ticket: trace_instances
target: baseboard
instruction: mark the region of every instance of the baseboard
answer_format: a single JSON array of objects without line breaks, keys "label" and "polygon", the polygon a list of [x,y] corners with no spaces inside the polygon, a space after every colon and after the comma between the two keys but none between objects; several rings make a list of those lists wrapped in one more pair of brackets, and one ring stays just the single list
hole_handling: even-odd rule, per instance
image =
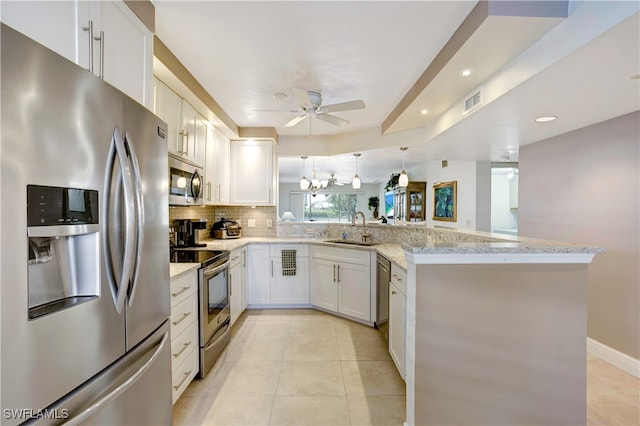
[{"label": "baseboard", "polygon": [[591,338],[587,338],[587,352],[592,355],[626,372],[637,378],[640,378],[640,360],[634,358],[599,342]]}]

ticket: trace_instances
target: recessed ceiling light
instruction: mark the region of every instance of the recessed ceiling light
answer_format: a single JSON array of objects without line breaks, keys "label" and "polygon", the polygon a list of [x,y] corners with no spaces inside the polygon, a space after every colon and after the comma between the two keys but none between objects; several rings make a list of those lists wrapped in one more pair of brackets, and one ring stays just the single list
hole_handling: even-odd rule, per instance
[{"label": "recessed ceiling light", "polygon": [[422,109],[421,112],[422,115],[424,115],[428,114],[428,110],[426,109]]},{"label": "recessed ceiling light", "polygon": [[277,100],[283,100],[289,97],[288,96],[286,93],[280,92],[278,92],[273,94],[273,98]]},{"label": "recessed ceiling light", "polygon": [[536,122],[541,123],[553,121],[557,119],[559,117],[555,116],[542,116],[535,119]]},{"label": "recessed ceiling light", "polygon": [[465,69],[460,72],[461,76],[466,77],[471,75],[472,73],[472,69]]}]

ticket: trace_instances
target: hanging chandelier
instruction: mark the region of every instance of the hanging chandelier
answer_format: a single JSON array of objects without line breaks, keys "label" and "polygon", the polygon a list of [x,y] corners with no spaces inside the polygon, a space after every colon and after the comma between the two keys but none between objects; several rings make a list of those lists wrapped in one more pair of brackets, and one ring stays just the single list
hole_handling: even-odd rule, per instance
[{"label": "hanging chandelier", "polygon": [[307,180],[304,174],[305,160],[309,157],[305,156],[302,156],[303,164],[303,176],[299,183],[300,183],[300,189],[309,193],[314,196],[323,190],[327,188],[329,183],[328,180],[323,180],[317,179],[316,175],[315,164],[315,159],[313,159],[313,176],[311,181]]}]

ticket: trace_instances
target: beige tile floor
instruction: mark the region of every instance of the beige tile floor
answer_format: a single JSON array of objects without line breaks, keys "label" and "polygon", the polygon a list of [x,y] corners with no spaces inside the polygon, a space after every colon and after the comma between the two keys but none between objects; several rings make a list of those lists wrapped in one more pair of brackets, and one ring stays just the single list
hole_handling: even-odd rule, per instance
[{"label": "beige tile floor", "polygon": [[[251,310],[244,313],[233,328],[231,342],[206,379],[194,381],[174,406],[174,425],[401,425],[405,416],[405,387],[377,330],[314,310],[297,310]],[[640,380],[596,358],[589,355],[587,363],[587,420],[589,426],[640,425]]]},{"label": "beige tile floor", "polygon": [[295,310],[250,310],[245,312],[233,327],[231,342],[208,376],[191,384],[174,406],[174,425],[402,425],[405,417],[405,386],[390,357],[384,341],[376,329],[314,310],[299,309]]}]

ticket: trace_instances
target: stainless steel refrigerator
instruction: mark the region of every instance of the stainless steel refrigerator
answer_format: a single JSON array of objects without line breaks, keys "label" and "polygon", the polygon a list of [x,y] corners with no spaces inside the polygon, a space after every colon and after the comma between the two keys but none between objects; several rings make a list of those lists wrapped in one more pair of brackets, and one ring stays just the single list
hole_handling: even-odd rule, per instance
[{"label": "stainless steel refrigerator", "polygon": [[76,65],[2,24],[0,40],[1,70],[0,220],[1,356],[0,361],[2,424],[38,423],[47,424],[163,425],[172,422],[169,311],[168,199],[166,126],[160,119],[116,89]]}]

